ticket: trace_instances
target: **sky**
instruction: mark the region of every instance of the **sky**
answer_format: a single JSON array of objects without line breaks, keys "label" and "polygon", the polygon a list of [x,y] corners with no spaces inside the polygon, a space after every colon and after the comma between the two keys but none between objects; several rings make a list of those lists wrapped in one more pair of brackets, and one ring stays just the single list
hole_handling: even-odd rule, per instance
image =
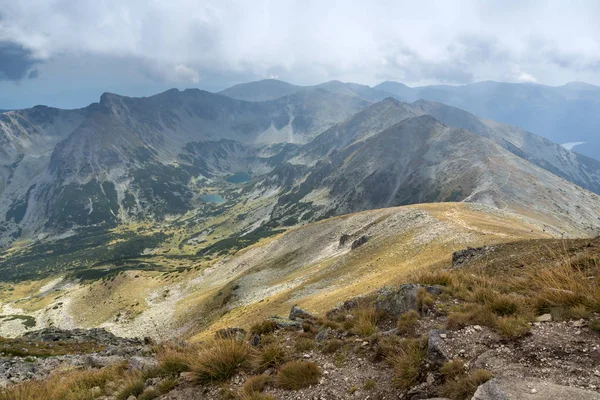
[{"label": "sky", "polygon": [[24,108],[42,104],[65,108],[79,108],[98,100],[103,91],[132,96],[146,96],[171,88],[197,87],[215,92],[237,83],[269,78],[307,85],[332,80],[349,81],[371,85],[392,79],[413,86],[436,84],[460,85],[483,80],[537,83],[556,86],[576,80],[600,85],[600,1],[468,0],[411,1],[389,0],[239,0],[0,0],[0,109]]}]

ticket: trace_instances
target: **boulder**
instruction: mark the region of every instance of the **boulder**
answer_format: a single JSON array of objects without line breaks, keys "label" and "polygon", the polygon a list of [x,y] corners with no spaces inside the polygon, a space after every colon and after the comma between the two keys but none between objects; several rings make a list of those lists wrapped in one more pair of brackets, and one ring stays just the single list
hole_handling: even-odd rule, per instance
[{"label": "boulder", "polygon": [[291,309],[289,314],[289,318],[290,320],[303,319],[312,319],[313,317],[311,314],[304,310],[294,305]]},{"label": "boulder", "polygon": [[272,317],[268,318],[276,323],[278,328],[283,329],[298,329],[302,328],[302,324],[300,322],[277,316],[270,316]]},{"label": "boulder", "polygon": [[84,362],[86,367],[91,368],[102,368],[111,365],[117,364],[123,362],[126,358],[119,356],[115,355],[111,356],[103,356],[96,354],[91,354],[86,357]]},{"label": "boulder", "polygon": [[598,393],[572,387],[559,385],[545,381],[503,378],[498,379],[492,379],[479,387],[472,398],[472,400],[510,400],[514,399],[525,400],[537,400],[541,399],[564,400],[600,400],[600,394]]},{"label": "boulder", "polygon": [[369,237],[365,235],[364,235],[353,241],[351,245],[351,249],[353,250],[361,246],[366,243],[369,239]]},{"label": "boulder", "polygon": [[381,312],[388,316],[396,318],[408,311],[417,309],[417,292],[422,288],[432,295],[439,295],[442,291],[442,286],[433,286],[414,284],[404,284],[396,288],[384,288],[379,290],[377,298],[375,302],[375,307],[376,311]]},{"label": "boulder", "polygon": [[328,339],[331,333],[331,329],[329,328],[325,328],[321,330],[320,330],[316,336],[315,335],[315,340],[318,344],[319,343],[323,342]]},{"label": "boulder", "polygon": [[157,366],[158,364],[157,360],[152,357],[146,357],[134,356],[129,359],[129,366],[131,369],[141,371],[150,369]]},{"label": "boulder", "polygon": [[432,364],[440,366],[451,359],[448,353],[445,348],[444,338],[449,332],[442,330],[430,330],[428,333],[428,339],[427,360]]},{"label": "boulder", "polygon": [[545,314],[538,316],[536,319],[537,322],[548,322],[552,321],[552,315],[550,314]]}]

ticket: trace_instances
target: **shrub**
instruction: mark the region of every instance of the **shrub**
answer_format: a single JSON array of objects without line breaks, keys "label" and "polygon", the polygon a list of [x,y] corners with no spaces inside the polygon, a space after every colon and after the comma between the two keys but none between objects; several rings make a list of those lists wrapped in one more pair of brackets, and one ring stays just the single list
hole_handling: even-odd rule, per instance
[{"label": "shrub", "polygon": [[466,375],[455,380],[449,380],[444,383],[440,390],[440,395],[449,398],[459,400],[466,400],[470,399],[480,385],[488,381],[494,376],[487,370],[477,369]]},{"label": "shrub", "polygon": [[426,351],[418,340],[412,339],[405,339],[402,344],[401,348],[394,354],[389,359],[395,374],[394,382],[400,389],[407,389],[411,387],[417,382],[421,372],[421,366],[422,366],[426,356]]},{"label": "shrub", "polygon": [[248,344],[234,339],[217,339],[208,348],[200,352],[194,361],[192,367],[192,371],[196,379],[199,383],[206,383],[216,381],[222,381],[231,377],[240,369],[247,366],[252,350]]},{"label": "shrub", "polygon": [[277,343],[271,343],[260,348],[253,358],[253,364],[258,371],[262,372],[272,367],[275,368],[285,362],[287,358],[287,355],[284,349]]},{"label": "shrub", "polygon": [[242,389],[244,393],[250,394],[256,392],[262,392],[270,381],[269,377],[265,375],[258,375],[250,378],[245,382]]},{"label": "shrub", "polygon": [[410,310],[400,316],[397,323],[398,333],[401,335],[413,335],[418,325],[419,315],[416,311]]},{"label": "shrub", "polygon": [[287,363],[282,366],[276,377],[276,385],[284,389],[291,390],[298,390],[318,383],[321,376],[321,372],[318,366],[312,362],[300,361],[296,360]]},{"label": "shrub", "polygon": [[275,321],[267,319],[259,323],[252,325],[250,331],[253,335],[254,334],[264,335],[272,333],[278,329],[277,323]]}]

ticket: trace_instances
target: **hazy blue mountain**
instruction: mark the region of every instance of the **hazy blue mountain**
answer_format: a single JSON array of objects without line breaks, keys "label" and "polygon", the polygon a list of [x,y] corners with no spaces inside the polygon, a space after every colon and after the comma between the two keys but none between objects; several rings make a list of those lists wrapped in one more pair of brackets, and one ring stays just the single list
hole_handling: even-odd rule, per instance
[{"label": "hazy blue mountain", "polygon": [[391,94],[381,90],[377,90],[368,86],[349,82],[331,81],[312,86],[300,86],[277,80],[270,79],[232,86],[218,93],[236,99],[250,101],[259,101],[272,100],[292,94],[308,90],[321,89],[329,92],[353,97],[357,97],[368,101],[375,102],[379,101],[391,96]]},{"label": "hazy blue mountain", "polygon": [[600,125],[600,87],[584,83],[571,83],[557,87],[526,83],[481,82],[459,86],[437,85],[411,88],[401,83],[388,81],[374,87],[374,89],[385,91],[404,101],[412,102],[420,99],[431,100],[454,106],[475,114],[481,117],[517,126],[558,143],[584,142],[586,144],[574,147],[575,150],[596,159],[600,158],[600,135],[598,129]]},{"label": "hazy blue mountain", "polygon": [[226,96],[240,100],[253,101],[265,101],[272,100],[295,93],[303,89],[303,87],[295,85],[282,81],[274,79],[267,79],[263,80],[235,85],[218,93]]}]

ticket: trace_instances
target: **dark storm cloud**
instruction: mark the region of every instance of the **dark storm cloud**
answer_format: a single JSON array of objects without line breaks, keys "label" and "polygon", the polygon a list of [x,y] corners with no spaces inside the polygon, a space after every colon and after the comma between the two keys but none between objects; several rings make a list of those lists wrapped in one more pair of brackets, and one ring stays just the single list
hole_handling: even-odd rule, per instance
[{"label": "dark storm cloud", "polygon": [[16,43],[8,41],[0,41],[0,80],[18,81],[24,79],[29,79],[36,78],[39,74],[35,66],[42,61],[34,57],[32,51],[31,51]]}]

